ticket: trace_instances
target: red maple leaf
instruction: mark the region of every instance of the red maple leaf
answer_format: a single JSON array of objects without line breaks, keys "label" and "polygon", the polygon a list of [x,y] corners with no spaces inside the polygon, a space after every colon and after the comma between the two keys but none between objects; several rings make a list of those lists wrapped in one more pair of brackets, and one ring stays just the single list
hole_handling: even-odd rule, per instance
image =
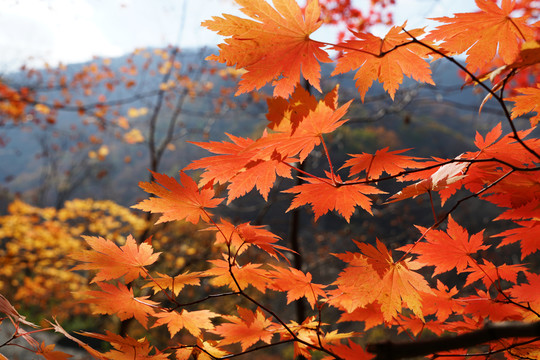
[{"label": "red maple leaf", "polygon": [[260,88],[271,81],[274,86],[274,96],[288,97],[293,91],[300,79],[301,74],[308,80],[313,87],[320,91],[320,62],[332,62],[328,55],[322,48],[325,44],[311,40],[308,36],[321,26],[319,2],[315,0],[309,0],[303,11],[294,0],[273,0],[275,10],[265,0],[235,0],[240,5],[244,7],[240,9],[244,14],[256,20],[244,19],[236,16],[225,14],[223,18],[216,17],[201,24],[223,36],[231,36],[219,45],[220,51],[219,56],[212,55],[206,59],[213,60],[247,70],[242,76],[236,95]]},{"label": "red maple leaf", "polygon": [[399,250],[418,254],[418,258],[414,261],[422,266],[435,266],[434,275],[440,274],[455,269],[458,273],[463,272],[476,265],[476,261],[471,258],[471,256],[482,250],[486,250],[490,247],[484,244],[482,231],[469,237],[467,230],[460,226],[450,215],[448,219],[447,231],[437,230],[431,230],[418,226],[417,227],[424,235],[426,241],[401,247]]},{"label": "red maple leaf", "polygon": [[470,269],[470,273],[467,278],[465,285],[469,285],[480,279],[488,289],[493,284],[498,284],[501,279],[505,280],[512,283],[517,283],[517,277],[519,272],[525,272],[529,271],[526,267],[518,264],[512,265],[505,264],[497,266],[490,261],[483,259],[484,264],[478,264]]},{"label": "red maple leaf", "polygon": [[356,38],[339,44],[333,48],[338,51],[343,51],[344,55],[340,58],[332,75],[334,75],[356,70],[354,78],[363,103],[366,94],[374,80],[378,80],[393,99],[396,91],[403,80],[403,74],[419,81],[434,85],[429,64],[424,60],[430,54],[431,50],[417,43],[411,42],[411,35],[417,38],[423,34],[423,30],[417,29],[409,31],[409,35],[401,31],[406,24],[400,27],[396,26],[392,27],[386,36],[382,39],[369,33],[351,32]]},{"label": "red maple leaf", "polygon": [[520,241],[521,251],[521,259],[539,250],[540,250],[540,221],[530,220],[532,221],[519,221],[515,223],[521,226],[520,227],[508,230],[493,236],[496,237],[504,237],[500,244],[497,246],[499,247]]},{"label": "red maple leaf", "polygon": [[382,194],[386,192],[369,185],[363,184],[355,184],[353,180],[343,183],[337,175],[335,184],[331,178],[324,179],[320,178],[303,178],[309,183],[298,185],[283,192],[296,194],[287,212],[305,204],[311,204],[315,215],[315,220],[329,211],[333,210],[337,211],[349,222],[356,206],[359,206],[371,214],[372,214],[371,208],[372,200],[365,194]]},{"label": "red maple leaf", "polygon": [[[528,303],[536,312],[540,311],[540,274],[536,274],[528,272],[526,275],[528,283],[524,283],[519,285],[516,285],[509,290],[510,294],[519,302],[524,303]],[[536,320],[537,318],[534,314],[530,313],[531,320]]]},{"label": "red maple leaf", "polygon": [[184,220],[197,224],[200,218],[204,221],[209,221],[209,213],[205,208],[214,208],[223,201],[219,198],[214,198],[214,190],[210,188],[204,188],[200,190],[195,182],[187,175],[183,172],[180,172],[181,183],[179,183],[173,178],[159,173],[151,172],[158,183],[150,182],[151,183],[143,182],[139,183],[140,187],[147,192],[157,196],[143,201],[131,207],[138,209],[155,213],[162,213],[162,215],[156,223],[178,220]]},{"label": "red maple leaf", "polygon": [[364,171],[366,172],[366,178],[372,178],[376,179],[384,172],[390,175],[395,175],[403,171],[407,168],[418,168],[424,165],[415,161],[421,158],[398,155],[410,149],[392,151],[388,151],[388,147],[385,148],[377,151],[374,155],[366,153],[351,155],[353,157],[346,161],[342,168],[350,167],[350,177]]}]

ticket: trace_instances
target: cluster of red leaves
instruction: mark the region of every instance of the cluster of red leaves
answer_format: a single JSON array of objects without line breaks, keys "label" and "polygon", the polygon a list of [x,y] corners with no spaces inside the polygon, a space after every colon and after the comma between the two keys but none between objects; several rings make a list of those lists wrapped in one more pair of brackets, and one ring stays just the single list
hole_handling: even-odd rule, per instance
[{"label": "cluster of red leaves", "polygon": [[[326,358],[353,359],[371,358],[360,346],[361,333],[340,333],[336,327],[322,322],[321,315],[329,306],[340,313],[339,322],[361,322],[366,330],[380,324],[407,332],[415,340],[422,332],[464,334],[487,322],[540,320],[540,277],[531,266],[499,258],[492,261],[482,258],[495,244],[481,231],[471,236],[451,215],[468,198],[480,198],[503,209],[498,219],[518,225],[493,236],[499,238],[498,247],[519,243],[522,258],[534,256],[540,249],[540,167],[540,139],[529,137],[538,122],[538,116],[531,119],[531,130],[517,131],[511,119],[537,109],[539,87],[516,89],[517,96],[507,99],[515,103],[512,115],[507,111],[502,92],[513,75],[539,65],[538,55],[528,56],[539,25],[531,23],[531,12],[515,17],[516,1],[503,0],[500,7],[491,0],[476,0],[480,12],[434,19],[444,24],[424,36],[424,30],[393,27],[384,39],[363,32],[351,32],[354,38],[332,47],[344,53],[337,61],[335,74],[354,70],[356,82],[362,100],[374,80],[381,82],[392,98],[405,75],[427,83],[433,83],[426,59],[467,53],[465,72],[499,101],[512,129],[507,135],[498,124],[485,137],[476,133],[475,144],[478,150],[464,153],[452,159],[423,159],[402,154],[407,150],[380,149],[374,154],[351,154],[342,168],[350,168],[348,177],[343,179],[334,168],[324,138],[344,124],[350,101],[338,107],[338,87],[319,100],[297,84],[301,74],[319,91],[320,61],[331,61],[322,44],[308,38],[321,24],[319,3],[309,0],[304,10],[292,0],[274,0],[274,7],[262,0],[236,0],[250,20],[226,14],[202,24],[228,38],[220,47],[220,54],[209,58],[245,69],[238,94],[273,84],[275,98],[268,100],[268,128],[256,139],[228,135],[231,141],[195,143],[215,155],[194,161],[184,170],[203,169],[199,186],[182,170],[179,180],[154,172],[155,182],[141,183],[142,189],[155,196],[133,207],[162,215],[157,222],[176,221],[205,222],[225,249],[222,259],[208,259],[209,270],[170,277],[162,274],[151,275],[149,268],[159,257],[148,243],[137,245],[131,237],[120,247],[102,238],[85,238],[94,250],[73,256],[83,262],[77,269],[98,271],[93,280],[101,289],[87,292],[97,314],[115,314],[121,319],[135,318],[144,328],[166,326],[172,338],[183,329],[194,337],[193,342],[156,350],[147,341],[110,334],[82,334],[111,342],[113,349],[104,354],[75,339],[96,358],[189,359],[206,359],[234,356],[232,344],[239,344],[242,353],[272,344],[295,343],[295,354],[311,358],[314,352],[322,352]],[[392,251],[379,239],[375,246],[355,241],[359,251],[334,255],[347,264],[334,281],[327,284],[314,283],[312,274],[291,267],[278,236],[259,226],[246,223],[235,225],[225,220],[218,220],[209,212],[223,201],[215,196],[213,185],[228,184],[228,203],[255,188],[266,201],[278,177],[292,178],[294,168],[306,182],[283,191],[295,195],[288,210],[310,204],[316,219],[330,211],[338,211],[348,222],[358,207],[371,214],[373,195],[383,195],[377,183],[390,179],[411,183],[387,200],[394,201],[438,193],[442,206],[462,188],[470,193],[429,227],[417,226],[420,234],[416,241]],[[240,296],[255,308],[237,307],[236,315],[221,315],[208,310],[187,311],[178,300],[185,285],[199,285],[203,280],[213,287],[226,287],[231,291],[218,296]],[[273,309],[248,294],[256,290],[261,296],[271,291],[285,293],[288,302],[307,301],[315,313],[301,322],[283,320]],[[538,340],[521,344],[513,338],[487,343],[488,354],[506,351],[507,358],[537,358]],[[325,176],[317,176],[297,168],[319,146],[329,163]],[[166,307],[125,285],[138,278],[156,293],[165,294],[171,307]],[[504,64],[505,81],[495,81],[493,89],[501,91],[501,96],[482,82],[499,62]],[[267,254],[268,262],[251,263],[247,248]],[[447,271],[466,279],[462,284],[450,286],[445,284]],[[454,352],[453,358],[467,358]]]}]

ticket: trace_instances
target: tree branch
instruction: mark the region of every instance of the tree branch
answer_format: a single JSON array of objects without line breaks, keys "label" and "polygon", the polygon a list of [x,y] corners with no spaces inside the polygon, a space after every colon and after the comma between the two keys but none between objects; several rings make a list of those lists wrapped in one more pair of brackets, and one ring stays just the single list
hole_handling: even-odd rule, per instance
[{"label": "tree branch", "polygon": [[446,351],[471,347],[492,341],[501,339],[505,339],[529,337],[537,337],[540,342],[540,321],[530,323],[519,323],[507,322],[496,324],[489,324],[479,330],[453,337],[445,336],[434,339],[405,343],[399,343],[387,342],[371,344],[367,344],[367,351],[376,354],[376,360],[387,360],[400,359],[435,354]]}]

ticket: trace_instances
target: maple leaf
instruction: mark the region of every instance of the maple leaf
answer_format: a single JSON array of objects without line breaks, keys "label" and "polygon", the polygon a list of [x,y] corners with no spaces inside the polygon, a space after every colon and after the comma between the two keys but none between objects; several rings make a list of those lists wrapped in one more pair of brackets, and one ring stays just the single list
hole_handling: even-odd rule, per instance
[{"label": "maple leaf", "polygon": [[359,206],[371,214],[371,199],[364,194],[382,194],[386,192],[369,185],[361,184],[354,184],[355,179],[345,183],[337,176],[335,176],[337,183],[330,178],[325,179],[321,178],[304,178],[308,183],[295,186],[282,192],[289,193],[296,193],[296,195],[287,211],[289,211],[305,204],[311,204],[315,215],[315,220],[326,213],[331,210],[336,210],[349,222],[356,206]]},{"label": "maple leaf", "polygon": [[42,342],[36,352],[36,354],[43,356],[45,359],[50,360],[64,360],[68,359],[73,356],[72,355],[56,350],[54,350],[55,346],[55,344],[51,344],[47,345],[46,346],[44,342]]},{"label": "maple leaf", "polygon": [[274,267],[275,270],[268,271],[268,277],[272,279],[268,287],[274,290],[287,292],[287,302],[288,304],[295,300],[305,297],[310,305],[314,308],[317,302],[319,296],[326,298],[326,294],[323,285],[312,283],[312,276],[309,272],[305,273],[294,268],[288,268]]},{"label": "maple leaf", "polygon": [[540,221],[527,221],[515,222],[521,227],[507,230],[492,237],[505,237],[498,246],[499,247],[520,241],[521,251],[521,259],[539,250],[540,250],[540,238],[538,235],[540,232]]},{"label": "maple leaf", "polygon": [[534,39],[534,29],[526,23],[528,16],[518,17],[512,17],[511,14],[515,8],[515,0],[503,0],[500,8],[495,2],[488,0],[475,0],[476,4],[481,11],[472,13],[457,13],[452,18],[446,17],[432,19],[446,24],[434,29],[426,38],[429,42],[442,40],[441,47],[453,54],[459,54],[467,51],[466,61],[470,70],[474,72],[483,68],[493,60],[497,52],[506,64],[512,63],[519,54],[521,43],[525,41]]},{"label": "maple leaf", "polygon": [[232,142],[192,143],[209,151],[220,155],[203,158],[193,161],[185,170],[205,168],[201,178],[200,184],[205,185],[212,182],[223,184],[229,182],[228,191],[228,203],[245,194],[255,187],[266,201],[270,190],[273,186],[277,175],[287,178],[292,178],[290,168],[286,163],[297,161],[293,159],[283,158],[276,154],[259,154],[259,149],[250,146],[255,142],[250,139],[228,135]]},{"label": "maple leaf", "polygon": [[[267,287],[268,280],[266,276],[268,271],[261,269],[261,264],[249,263],[243,266],[240,266],[236,264],[231,269],[241,289],[245,289],[250,285],[254,287],[258,290],[264,293]],[[214,265],[214,267],[203,272],[207,276],[216,276],[211,280],[211,284],[218,286],[229,286],[234,292],[239,290],[229,271],[229,263],[225,260],[209,260],[209,262]]]},{"label": "maple leaf", "polygon": [[[105,354],[104,352],[105,359],[112,360],[130,360],[134,359],[155,360],[169,360],[168,354],[161,353],[160,351],[151,346],[147,338],[135,339],[129,336],[125,337],[106,331],[106,334],[102,334],[86,332],[79,332],[78,334],[89,337],[95,338],[111,344],[113,348]],[[154,352],[154,355],[149,353]]]},{"label": "maple leaf", "polygon": [[378,240],[376,248],[371,245],[357,242],[357,246],[368,259],[368,263],[372,265],[375,270],[381,277],[381,288],[376,290],[376,299],[381,305],[381,310],[386,321],[390,321],[401,309],[401,302],[403,301],[409,309],[422,319],[421,301],[423,293],[431,293],[431,289],[423,276],[411,269],[411,261],[406,259],[396,262],[393,261],[391,254],[383,243]]},{"label": "maple leaf", "polygon": [[289,261],[279,250],[293,251],[285,247],[275,244],[274,243],[282,239],[280,237],[267,230],[262,226],[257,226],[247,223],[243,223],[236,226],[222,219],[221,222],[215,226],[208,228],[208,230],[218,230],[216,233],[216,242],[228,244],[237,254],[243,253],[249,246],[254,245],[265,251],[271,256],[277,259],[280,254],[285,260]]},{"label": "maple leaf", "polygon": [[[364,322],[364,332],[382,323],[384,319],[381,310],[380,304],[373,302],[368,304],[363,307],[356,307],[353,311],[349,312],[344,312],[342,313],[338,322],[342,322],[351,321],[357,322],[361,321]],[[329,293],[330,297],[329,304],[332,299],[339,301],[334,302],[333,306],[340,307],[340,300],[338,296],[334,296],[330,290]]]},{"label": "maple leaf", "polygon": [[366,178],[378,178],[384,171],[390,175],[395,175],[403,171],[407,168],[418,168],[424,165],[415,161],[421,158],[398,155],[411,149],[388,151],[388,147],[385,148],[377,151],[374,155],[366,153],[351,155],[353,157],[347,160],[341,168],[350,167],[350,177],[363,171],[366,171]]},{"label": "maple leaf", "polygon": [[353,342],[349,339],[347,344],[334,345],[330,347],[331,351],[342,359],[349,360],[365,360],[372,359],[373,355],[367,352],[359,345]]},{"label": "maple leaf", "polygon": [[375,79],[383,83],[383,87],[393,100],[396,91],[403,80],[403,74],[418,81],[434,85],[429,64],[424,60],[432,51],[417,43],[411,42],[411,35],[417,38],[423,34],[423,29],[416,29],[409,31],[409,35],[400,31],[406,26],[406,22],[402,27],[396,26],[392,27],[383,39],[368,33],[351,31],[356,38],[336,45],[333,50],[343,51],[344,55],[340,57],[332,75],[340,74],[357,69],[354,78],[363,103],[365,96]]},{"label": "maple leaf", "polygon": [[201,329],[212,330],[214,327],[210,319],[221,315],[208,310],[204,310],[188,311],[183,309],[180,313],[176,311],[158,312],[152,315],[158,319],[152,327],[157,327],[162,325],[166,325],[171,337],[172,337],[182,329],[184,328],[194,336],[199,337],[201,333]]},{"label": "maple leaf", "polygon": [[274,332],[272,329],[275,325],[270,318],[266,318],[261,309],[257,308],[255,312],[240,307],[236,307],[240,317],[227,315],[221,317],[231,323],[222,323],[214,328],[216,329],[209,331],[224,337],[219,341],[220,345],[226,345],[241,342],[242,352],[260,340],[270,345]]},{"label": "maple leaf", "polygon": [[268,110],[266,117],[269,122],[267,127],[275,131],[293,133],[303,119],[312,111],[314,111],[318,103],[317,99],[312,95],[302,86],[297,86],[289,99],[281,97],[275,97],[267,99]]},{"label": "maple leaf", "polygon": [[472,314],[477,318],[483,320],[489,317],[491,321],[495,322],[502,321],[512,321],[522,320],[523,318],[521,309],[512,304],[507,303],[505,298],[499,293],[494,300],[487,291],[477,290],[477,295],[461,298],[459,299],[466,303],[465,312]]},{"label": "maple leaf", "polygon": [[[536,274],[528,272],[527,271],[526,275],[528,283],[524,283],[519,285],[516,285],[509,290],[511,296],[515,298],[517,302],[527,303],[536,311],[540,311],[540,274]],[[537,321],[537,317],[531,313],[533,319]]]},{"label": "maple leaf", "polygon": [[519,116],[533,112],[537,112],[537,115],[531,117],[530,120],[531,127],[536,126],[540,120],[540,83],[535,88],[531,87],[514,89],[521,95],[519,95],[507,98],[504,100],[514,102],[514,106],[512,110],[512,120]]},{"label": "maple leaf", "polygon": [[204,276],[201,272],[186,272],[185,273],[177,275],[173,277],[163,274],[157,273],[158,277],[151,278],[151,281],[144,285],[143,288],[151,288],[156,293],[164,290],[165,289],[169,289],[177,296],[184,287],[186,285],[200,285],[200,278]]},{"label": "maple leaf", "polygon": [[517,283],[517,277],[519,272],[528,272],[527,268],[521,265],[511,265],[505,264],[497,266],[489,261],[484,259],[484,264],[476,264],[476,266],[471,268],[470,273],[467,278],[465,285],[466,286],[471,284],[480,279],[488,289],[493,284],[498,284],[500,279],[502,279],[513,283]]},{"label": "maple leaf", "polygon": [[[354,254],[341,258],[350,263],[334,284],[338,286],[340,293],[336,292],[343,299],[338,298],[330,299],[329,304],[343,306],[350,312],[357,308],[376,301],[380,305],[384,320],[388,322],[392,320],[402,308],[402,302],[418,316],[423,319],[422,304],[423,293],[433,293],[427,282],[422,276],[411,269],[411,262],[407,259],[396,262],[393,261],[391,254],[383,243],[377,240],[377,247],[359,242],[355,242],[363,254]],[[356,272],[356,279],[353,277]],[[377,284],[376,288],[372,284]],[[353,301],[356,296],[356,302]]]},{"label": "maple leaf", "polygon": [[315,88],[320,91],[320,62],[332,62],[327,53],[322,49],[325,45],[310,39],[309,35],[321,26],[319,2],[315,0],[309,0],[303,11],[294,0],[273,0],[275,10],[265,0],[235,0],[240,5],[244,7],[239,10],[256,21],[231,15],[223,14],[223,18],[215,17],[202,23],[203,26],[224,36],[231,36],[218,46],[220,50],[219,56],[213,55],[206,58],[247,70],[242,76],[236,95],[260,88],[271,81],[274,87],[274,96],[288,97],[293,91],[300,78],[301,74]]},{"label": "maple leaf", "polygon": [[113,242],[101,237],[82,236],[91,247],[92,251],[83,251],[79,253],[72,254],[71,257],[77,260],[85,263],[76,266],[73,270],[99,270],[93,278],[91,282],[98,282],[116,279],[124,276],[125,281],[129,283],[140,276],[147,277],[147,272],[143,267],[153,264],[161,253],[153,253],[153,249],[151,245],[144,243],[138,245],[133,237],[129,234],[124,245],[119,247]]},{"label": "maple leaf", "polygon": [[[470,163],[464,162],[454,162],[441,166],[435,171],[428,171],[433,173],[432,174],[420,181],[411,185],[407,186],[397,193],[390,197],[386,202],[389,203],[403,200],[409,198],[413,198],[431,191],[439,191],[441,195],[441,201],[443,206],[445,202],[461,185],[460,180],[465,179],[465,170]],[[416,176],[421,176],[417,174]]]},{"label": "maple leaf", "polygon": [[[362,309],[374,302],[376,298],[371,294],[374,294],[372,290],[374,283],[379,283],[381,277],[375,269],[368,263],[368,259],[360,253],[355,253],[345,257],[338,254],[334,255],[349,264],[339,275],[332,285],[335,285],[339,288],[328,292],[330,296],[328,303],[333,306],[342,308],[350,314],[358,309]],[[379,314],[382,314],[379,307],[377,310]],[[353,319],[354,317],[348,317],[345,319]],[[358,294],[365,294],[359,297]],[[374,315],[377,311],[373,311]]]},{"label": "maple leaf", "polygon": [[209,188],[198,189],[197,184],[188,176],[184,172],[180,172],[181,183],[178,183],[175,179],[163,174],[151,172],[158,183],[139,182],[139,186],[148,193],[158,196],[157,197],[144,200],[136,205],[132,206],[134,208],[155,213],[162,213],[162,215],[155,224],[175,220],[185,220],[197,225],[200,217],[204,221],[208,221],[211,214],[204,208],[214,208],[223,201],[219,198],[213,198],[214,194],[214,190]]},{"label": "maple leaf", "polygon": [[494,144],[497,139],[501,136],[502,132],[502,130],[501,123],[498,123],[495,127],[486,134],[485,138],[483,137],[477,132],[475,138],[475,145],[482,151],[487,148]]},{"label": "maple leaf", "polygon": [[260,139],[252,146],[259,149],[258,156],[268,157],[276,152],[281,155],[281,158],[289,158],[298,155],[301,163],[303,162],[316,145],[321,144],[322,135],[331,133],[349,120],[341,118],[346,114],[352,100],[337,109],[320,100],[315,109],[309,112],[305,118],[300,122],[296,128],[286,128],[284,132],[271,134]]},{"label": "maple leaf", "polygon": [[[277,97],[267,99],[268,111],[265,117],[269,120],[268,128],[278,132],[288,133],[293,134],[300,123],[308,116],[310,112],[315,111],[319,103],[315,96],[311,95],[303,86],[297,86],[289,99]],[[338,107],[338,97],[339,83],[321,100],[328,107],[335,111]]]},{"label": "maple leaf", "polygon": [[438,278],[437,281],[437,288],[432,290],[432,294],[424,294],[423,298],[422,309],[424,315],[426,316],[434,313],[438,321],[443,322],[447,320],[451,314],[455,313],[457,314],[461,314],[463,309],[463,303],[456,301],[453,297],[458,294],[458,289],[455,287],[449,290],[447,286],[442,283]]},{"label": "maple leaf", "polygon": [[252,139],[233,136],[234,135],[226,134],[231,140],[231,142],[226,141],[220,142],[210,141],[212,142],[189,142],[211,152],[220,155],[203,158],[192,161],[184,170],[205,169],[201,176],[200,185],[203,186],[211,182],[218,184],[225,184],[243,169],[246,164],[255,156],[256,151],[247,151],[248,147],[254,143]]},{"label": "maple leaf", "polygon": [[473,235],[469,238],[467,230],[462,227],[449,215],[448,222],[447,231],[435,230],[431,230],[418,226],[419,231],[423,233],[426,242],[420,242],[404,246],[398,249],[403,251],[418,254],[418,258],[414,261],[421,266],[435,266],[434,276],[455,269],[459,273],[463,272],[469,268],[475,266],[476,262],[471,256],[478,252],[490,248],[483,242],[483,231]]},{"label": "maple leaf", "polygon": [[148,320],[148,315],[153,315],[154,311],[153,307],[159,303],[149,300],[149,296],[138,297],[134,297],[133,290],[128,288],[123,284],[119,283],[118,287],[112,284],[99,282],[97,284],[101,289],[101,291],[86,291],[85,294],[93,298],[82,301],[88,303],[96,304],[96,309],[93,313],[104,314],[116,314],[122,321],[133,317],[146,328]]},{"label": "maple leaf", "polygon": [[255,186],[265,201],[268,199],[268,195],[275,182],[278,175],[285,178],[292,178],[291,169],[286,163],[293,161],[292,159],[283,159],[279,156],[272,156],[268,159],[258,159],[253,161],[249,161],[239,173],[231,179],[228,188],[228,204],[233,200],[247,193]]}]

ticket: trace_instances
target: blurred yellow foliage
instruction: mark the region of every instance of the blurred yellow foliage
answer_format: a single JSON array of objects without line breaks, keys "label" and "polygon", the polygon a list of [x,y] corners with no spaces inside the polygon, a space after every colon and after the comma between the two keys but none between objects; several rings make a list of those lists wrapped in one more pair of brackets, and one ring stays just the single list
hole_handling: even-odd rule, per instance
[{"label": "blurred yellow foliage", "polygon": [[34,207],[20,200],[13,201],[8,208],[8,214],[0,217],[0,293],[4,294],[20,305],[37,312],[49,313],[49,309],[60,319],[69,316],[78,315],[87,312],[87,305],[77,304],[79,294],[88,287],[89,280],[84,273],[70,271],[76,262],[70,258],[69,254],[84,249],[85,245],[81,238],[81,234],[105,236],[114,241],[123,241],[126,234],[142,232],[146,225],[146,221],[125,208],[110,201],[84,200],[79,199],[66,202],[64,207],[60,209]]},{"label": "blurred yellow foliage", "polygon": [[77,263],[70,255],[85,250],[87,246],[81,235],[98,236],[106,238],[120,245],[124,244],[127,235],[131,234],[138,240],[152,236],[152,245],[156,251],[164,251],[158,264],[154,265],[155,270],[175,276],[186,271],[187,264],[185,255],[189,254],[189,266],[201,269],[207,265],[206,259],[220,253],[223,249],[211,246],[214,236],[211,232],[204,231],[190,223],[177,222],[157,227],[152,225],[156,220],[146,218],[146,214],[134,212],[130,209],[107,200],[77,199],[66,201],[62,208],[39,208],[16,199],[8,207],[8,214],[0,217],[0,294],[4,295],[28,316],[35,318],[45,314],[55,316],[60,321],[80,315],[90,315],[91,309],[88,304],[80,303],[90,286],[91,275],[83,271],[71,271]]}]

